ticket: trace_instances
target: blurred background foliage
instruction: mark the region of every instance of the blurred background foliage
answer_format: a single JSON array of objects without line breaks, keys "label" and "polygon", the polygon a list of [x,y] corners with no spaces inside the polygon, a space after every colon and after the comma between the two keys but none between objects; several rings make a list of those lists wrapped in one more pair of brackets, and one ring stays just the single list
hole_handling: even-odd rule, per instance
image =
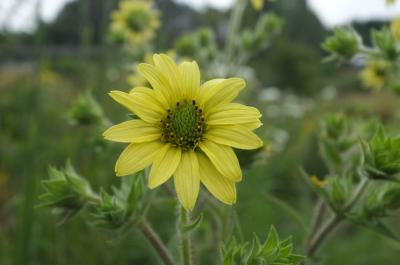
[{"label": "blurred background foliage", "polygon": [[[68,3],[53,22],[45,23],[38,18],[38,28],[32,33],[0,32],[0,264],[156,264],[157,260],[148,248],[143,237],[134,231],[122,237],[89,229],[83,218],[79,216],[59,227],[57,218],[48,211],[36,208],[38,195],[43,191],[39,183],[46,178],[48,164],[62,166],[69,157],[80,175],[85,176],[96,190],[118,184],[121,180],[113,176],[114,161],[123,146],[106,143],[101,136],[104,126],[111,121],[104,120],[98,125],[75,126],[70,116],[79,111],[79,106],[71,107],[84,91],[90,91],[114,123],[124,121],[125,113],[105,94],[112,89],[129,90],[126,80],[129,71],[121,66],[125,59],[123,52],[110,42],[108,31],[110,13],[119,5],[117,0],[80,0]],[[322,176],[328,171],[318,154],[317,135],[320,117],[329,112],[347,113],[353,121],[381,120],[390,131],[399,131],[399,97],[387,92],[373,93],[362,88],[357,75],[358,68],[348,65],[339,69],[332,64],[321,64],[324,53],[319,44],[330,34],[308,8],[304,0],[281,0],[264,8],[284,18],[283,31],[271,44],[269,49],[250,59],[249,65],[254,67],[256,78],[242,99],[262,110],[264,126],[258,132],[268,144],[268,150],[258,157],[254,165],[245,170],[245,178],[238,186],[238,203],[233,207],[243,229],[236,232],[240,238],[251,239],[253,232],[264,238],[271,224],[275,225],[283,236],[292,234],[299,253],[306,227],[310,222],[311,210],[316,198],[299,175],[300,166],[313,175]],[[334,236],[335,244],[326,243],[323,258],[326,264],[398,264],[400,245],[364,229],[346,227]],[[209,9],[200,12],[168,0],[156,0],[156,4],[161,12],[161,26],[156,35],[154,51],[166,51],[172,48],[182,34],[195,32],[199,27],[209,27],[215,31],[217,45],[222,47],[227,28],[229,12]],[[150,219],[163,239],[167,240],[174,231],[174,205],[159,201],[150,212]],[[202,264],[211,264],[219,255],[218,248],[209,248],[216,239],[208,237],[204,231],[215,225],[206,213],[204,224],[196,235]],[[365,41],[370,44],[369,30],[383,26],[379,21],[354,25]],[[259,16],[251,7],[247,7],[242,26],[252,28]],[[99,118],[95,110],[85,121]],[[399,232],[400,224],[398,220],[393,223]],[[168,244],[176,244],[176,238],[172,237]],[[242,158],[243,167],[248,163]],[[226,207],[224,215],[230,214]]]}]

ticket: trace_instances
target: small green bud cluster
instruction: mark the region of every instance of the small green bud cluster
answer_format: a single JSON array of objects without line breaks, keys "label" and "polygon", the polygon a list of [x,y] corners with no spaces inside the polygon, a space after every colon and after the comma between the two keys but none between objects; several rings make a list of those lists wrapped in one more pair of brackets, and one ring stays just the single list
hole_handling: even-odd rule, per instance
[{"label": "small green bud cluster", "polygon": [[59,209],[64,217],[67,218],[72,216],[79,212],[86,204],[88,200],[92,199],[94,195],[88,182],[76,173],[70,162],[67,162],[65,169],[59,170],[53,167],[49,167],[49,179],[41,182],[46,192],[39,197],[40,202],[39,207],[53,207]]},{"label": "small green bud cluster", "polygon": [[262,244],[255,234],[250,245],[248,242],[242,243],[237,243],[234,237],[229,241],[227,245],[222,247],[222,252],[223,260],[222,264],[227,265],[236,265],[267,264],[294,265],[299,263],[304,260],[304,256],[293,254],[293,246],[291,237],[284,240],[280,240],[277,230],[272,226],[269,231],[268,235],[265,241]]},{"label": "small green bud cluster", "polygon": [[331,54],[329,59],[332,60],[346,61],[352,59],[359,51],[362,45],[362,40],[358,33],[352,28],[336,28],[334,31],[334,35],[327,38],[322,45],[325,50]]},{"label": "small green bud cluster", "polygon": [[323,158],[328,167],[334,171],[333,169],[340,167],[347,158],[346,153],[356,142],[355,137],[351,133],[351,129],[348,122],[347,118],[342,114],[333,114],[325,117],[321,123],[320,142],[320,151]]},{"label": "small green bud cluster", "polygon": [[50,207],[55,208],[61,215],[64,222],[85,208],[90,214],[90,223],[94,226],[104,229],[118,229],[132,221],[135,221],[143,209],[141,200],[144,195],[144,184],[142,178],[137,176],[124,178],[122,180],[120,188],[113,187],[113,195],[109,194],[103,190],[98,195],[94,193],[88,181],[76,173],[76,172],[69,161],[64,169],[60,170],[50,167],[49,172],[49,179],[41,182],[46,192],[39,197],[40,203],[37,207]]},{"label": "small green bud cluster", "polygon": [[97,125],[102,123],[104,118],[104,114],[99,104],[93,96],[89,93],[85,93],[80,95],[69,110],[68,115],[70,122],[74,125]]},{"label": "small green bud cluster", "polygon": [[324,183],[327,183],[319,189],[325,199],[329,205],[335,212],[339,213],[343,212],[344,209],[350,197],[352,189],[352,182],[350,178],[344,177],[333,176],[331,177],[327,177]]},{"label": "small green bud cluster", "polygon": [[378,30],[372,30],[371,36],[374,47],[382,54],[383,59],[385,59],[389,61],[394,61],[398,59],[400,54],[400,51],[397,45],[397,41],[391,30],[387,27],[382,28],[384,29]]},{"label": "small green bud cluster", "polygon": [[399,180],[398,176],[400,172],[400,137],[392,137],[388,136],[384,129],[380,128],[376,134],[369,143],[365,142],[362,143],[363,159],[363,163],[362,168],[367,176],[373,179],[383,179],[397,181]]},{"label": "small green bud cluster", "polygon": [[254,30],[247,29],[243,31],[241,38],[241,43],[243,47],[246,51],[252,52],[256,52],[261,50],[267,48],[274,37],[278,35],[282,31],[283,25],[283,20],[278,16],[271,12],[262,15],[258,21],[256,25]]},{"label": "small green bud cluster", "polygon": [[175,48],[179,56],[188,58],[195,59],[201,64],[207,63],[213,61],[216,57],[218,50],[214,33],[210,28],[201,28],[193,33],[184,35],[178,39],[175,44]]},{"label": "small green bud cluster", "polygon": [[388,216],[394,211],[400,209],[400,185],[397,183],[386,184],[383,188],[376,190],[369,195],[366,200],[363,211],[363,216],[369,219],[375,219]]}]

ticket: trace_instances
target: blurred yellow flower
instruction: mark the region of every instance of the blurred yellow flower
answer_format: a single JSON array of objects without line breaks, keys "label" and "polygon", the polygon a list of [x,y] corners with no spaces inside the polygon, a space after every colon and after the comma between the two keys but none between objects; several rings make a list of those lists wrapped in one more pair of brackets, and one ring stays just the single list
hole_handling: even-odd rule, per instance
[{"label": "blurred yellow flower", "polygon": [[374,60],[369,62],[365,68],[360,72],[360,76],[362,83],[364,87],[371,88],[375,90],[380,90],[384,85],[385,84],[388,73],[388,63],[384,61],[380,60]]},{"label": "blurred yellow flower", "polygon": [[125,41],[132,44],[143,44],[153,39],[156,29],[160,26],[159,18],[159,14],[157,10],[152,9],[153,1],[137,0],[124,0],[120,3],[119,10],[112,12],[111,33],[114,39]]},{"label": "blurred yellow flower", "polygon": [[393,35],[397,41],[400,41],[400,21],[398,18],[397,20],[393,20],[391,23],[391,30]]},{"label": "blurred yellow flower", "polygon": [[391,5],[395,4],[397,0],[386,0],[386,4]]},{"label": "blurred yellow flower", "polygon": [[311,182],[317,187],[319,188],[323,188],[327,185],[327,181],[325,180],[321,180],[316,176],[314,175],[310,177]]},{"label": "blurred yellow flower", "polygon": [[251,0],[251,3],[253,7],[256,11],[261,11],[263,9],[264,5],[264,0]]},{"label": "blurred yellow flower", "polygon": [[238,78],[216,79],[200,84],[200,72],[196,62],[183,62],[178,65],[168,56],[164,54],[153,55],[154,65],[143,63],[138,66],[138,71],[150,84],[152,88],[142,87],[136,87],[129,93],[118,91],[111,91],[110,96],[116,101],[138,116],[138,119],[130,120],[114,126],[104,132],[104,137],[109,140],[119,142],[130,143],[121,154],[116,164],[115,169],[118,176],[130,175],[148,166],[152,165],[149,175],[148,186],[154,189],[173,176],[175,188],[178,198],[185,209],[192,210],[199,194],[200,182],[218,199],[227,204],[233,204],[236,200],[236,192],[235,183],[242,179],[242,172],[237,158],[233,148],[246,149],[255,149],[263,146],[263,141],[252,131],[262,125],[259,119],[262,114],[255,108],[232,102],[245,86],[245,80]]}]

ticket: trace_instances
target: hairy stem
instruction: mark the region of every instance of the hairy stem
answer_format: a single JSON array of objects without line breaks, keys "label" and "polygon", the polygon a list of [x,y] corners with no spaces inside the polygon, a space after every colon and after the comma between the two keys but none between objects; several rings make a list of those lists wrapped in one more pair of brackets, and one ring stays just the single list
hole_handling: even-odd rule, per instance
[{"label": "hairy stem", "polygon": [[318,232],[317,229],[315,234],[312,238],[307,248],[307,256],[312,257],[320,247],[329,234],[343,221],[345,217],[344,217],[343,213],[350,211],[358,201],[368,186],[369,180],[368,178],[363,178],[355,190],[354,189],[353,195],[348,202],[341,213],[335,213]]},{"label": "hairy stem", "polygon": [[232,61],[235,49],[239,31],[243,15],[247,2],[246,0],[237,0],[235,5],[232,11],[231,12],[231,17],[230,17],[228,33],[225,48],[225,54],[226,64],[230,66],[232,63]]},{"label": "hairy stem", "polygon": [[185,228],[190,222],[190,215],[188,211],[187,211],[182,207],[180,207],[180,221],[179,225],[181,240],[181,245],[182,261],[182,265],[192,265],[191,241],[190,235],[190,231],[186,231]]},{"label": "hairy stem", "polygon": [[158,235],[153,229],[150,225],[150,224],[145,221],[143,221],[139,223],[139,228],[143,234],[148,240],[156,251],[161,259],[165,265],[176,265],[169,251]]},{"label": "hairy stem", "polygon": [[321,199],[320,198],[315,207],[313,219],[310,231],[306,239],[306,245],[308,248],[310,244],[313,236],[317,231],[323,221],[325,212],[326,212],[326,206],[325,202]]}]

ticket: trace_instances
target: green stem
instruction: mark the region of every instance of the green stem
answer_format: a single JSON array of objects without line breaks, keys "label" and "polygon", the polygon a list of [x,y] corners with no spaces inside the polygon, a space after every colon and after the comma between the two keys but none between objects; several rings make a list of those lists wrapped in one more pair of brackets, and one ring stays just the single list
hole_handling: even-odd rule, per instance
[{"label": "green stem", "polygon": [[243,15],[247,2],[247,0],[237,0],[233,10],[232,10],[230,19],[228,32],[225,49],[225,55],[226,65],[231,66],[233,59],[234,52],[236,47],[237,40]]},{"label": "green stem", "polygon": [[148,240],[159,256],[165,265],[176,265],[169,251],[158,235],[153,229],[150,225],[150,224],[143,220],[143,221],[139,222],[139,229]]},{"label": "green stem", "polygon": [[321,199],[319,199],[315,208],[314,213],[311,229],[307,237],[306,241],[306,245],[309,246],[311,242],[313,235],[316,233],[322,222],[323,221],[326,208],[326,206],[325,202]]},{"label": "green stem", "polygon": [[334,214],[318,232],[313,236],[311,241],[307,249],[307,256],[311,258],[320,247],[329,234],[345,219],[345,215],[343,214],[349,211],[353,208],[360,198],[368,186],[369,180],[368,178],[363,178],[357,187],[354,191],[352,196],[344,208],[342,212]]},{"label": "green stem", "polygon": [[184,265],[192,265],[191,244],[190,231],[186,231],[185,228],[190,222],[190,215],[188,211],[187,211],[182,207],[180,207],[180,221],[179,225],[181,240],[182,263]]}]

